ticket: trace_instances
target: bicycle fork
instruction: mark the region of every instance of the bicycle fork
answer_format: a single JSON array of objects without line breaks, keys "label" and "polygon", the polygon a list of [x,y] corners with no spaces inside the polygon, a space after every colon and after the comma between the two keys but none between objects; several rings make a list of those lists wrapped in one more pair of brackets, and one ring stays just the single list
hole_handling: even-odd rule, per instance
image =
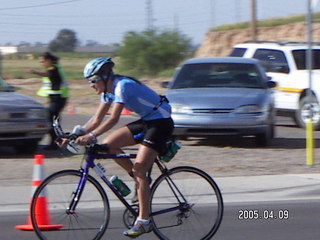
[{"label": "bicycle fork", "polygon": [[82,169],[82,175],[80,179],[76,190],[72,193],[72,197],[68,208],[66,209],[66,213],[69,214],[75,214],[76,212],[76,208],[80,200],[82,194],[85,187],[86,182],[88,173],[89,172],[88,169]]}]

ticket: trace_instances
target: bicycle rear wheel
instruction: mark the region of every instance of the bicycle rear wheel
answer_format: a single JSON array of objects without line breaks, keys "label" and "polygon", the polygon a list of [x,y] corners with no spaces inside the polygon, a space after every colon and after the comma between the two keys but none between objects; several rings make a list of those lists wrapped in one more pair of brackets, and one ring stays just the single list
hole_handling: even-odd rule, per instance
[{"label": "bicycle rear wheel", "polygon": [[[32,199],[30,213],[32,224],[37,235],[40,239],[51,240],[60,240],[75,239],[79,240],[100,239],[103,235],[108,225],[110,214],[109,202],[105,192],[99,182],[88,174],[85,186],[78,203],[74,211],[69,211],[70,204],[75,195],[77,188],[82,176],[82,172],[75,170],[65,170],[53,174],[46,178],[36,190]],[[56,228],[53,230],[47,231],[51,228]],[[47,218],[44,223],[43,218]]]},{"label": "bicycle rear wheel", "polygon": [[199,169],[192,167],[175,167],[164,174],[163,174],[156,180],[151,190],[151,216],[154,226],[154,232],[160,239],[181,240],[206,240],[211,238],[219,228],[223,215],[223,202],[221,193],[217,185],[209,175]]}]

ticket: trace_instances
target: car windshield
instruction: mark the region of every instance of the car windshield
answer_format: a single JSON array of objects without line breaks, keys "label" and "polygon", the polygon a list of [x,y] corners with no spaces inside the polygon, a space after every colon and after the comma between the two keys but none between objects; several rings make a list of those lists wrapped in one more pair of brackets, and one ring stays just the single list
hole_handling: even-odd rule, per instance
[{"label": "car windshield", "polygon": [[219,87],[256,88],[263,88],[264,84],[263,79],[258,70],[256,66],[252,64],[238,63],[202,63],[200,64],[187,64],[182,67],[175,79],[172,86],[173,89],[186,88],[214,88]]}]

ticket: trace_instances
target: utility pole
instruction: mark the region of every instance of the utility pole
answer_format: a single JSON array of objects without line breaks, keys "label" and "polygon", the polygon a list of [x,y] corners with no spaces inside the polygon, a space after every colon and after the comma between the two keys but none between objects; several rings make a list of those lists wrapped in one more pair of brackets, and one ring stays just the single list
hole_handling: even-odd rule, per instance
[{"label": "utility pole", "polygon": [[2,62],[3,58],[1,50],[0,51],[0,79],[2,76]]},{"label": "utility pole", "polygon": [[252,40],[257,40],[257,5],[256,0],[251,0],[251,36]]},{"label": "utility pole", "polygon": [[313,99],[312,98],[312,80],[313,58],[312,48],[313,34],[313,17],[312,4],[312,0],[308,0],[307,3],[307,15],[306,19],[307,25],[307,37],[308,47],[306,55],[306,65],[308,70],[309,76],[309,88],[307,94],[307,95],[309,102],[309,114],[306,125],[306,148],[307,152],[306,163],[307,166],[312,167],[314,166],[314,136],[313,121],[314,109],[312,106]]},{"label": "utility pole", "polygon": [[153,13],[152,4],[152,0],[146,0],[146,6],[147,18],[146,17],[147,24],[147,29],[149,30],[153,29]]}]

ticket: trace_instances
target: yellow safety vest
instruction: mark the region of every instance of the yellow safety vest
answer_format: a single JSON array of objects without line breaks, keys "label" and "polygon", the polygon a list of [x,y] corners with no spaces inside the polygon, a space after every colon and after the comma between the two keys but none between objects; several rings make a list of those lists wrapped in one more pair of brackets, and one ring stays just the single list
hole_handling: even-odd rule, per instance
[{"label": "yellow safety vest", "polygon": [[37,91],[37,95],[43,97],[48,97],[49,95],[58,94],[62,96],[60,97],[67,98],[69,97],[69,89],[68,84],[66,80],[64,72],[60,66],[59,65],[55,65],[62,79],[62,82],[59,90],[52,90],[52,84],[49,78],[50,77],[43,77],[42,80],[43,82],[41,88]]}]

